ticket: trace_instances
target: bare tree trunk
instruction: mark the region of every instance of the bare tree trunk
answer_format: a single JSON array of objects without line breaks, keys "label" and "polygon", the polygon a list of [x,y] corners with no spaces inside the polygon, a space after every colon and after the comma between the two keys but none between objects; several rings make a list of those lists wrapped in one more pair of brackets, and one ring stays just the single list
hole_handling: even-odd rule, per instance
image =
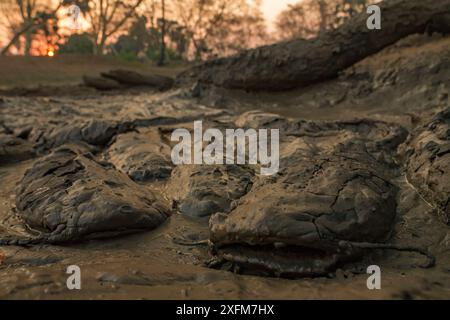
[{"label": "bare tree trunk", "polygon": [[304,86],[331,78],[336,77],[340,71],[345,69],[368,56],[373,54],[407,36],[412,34],[436,31],[444,33],[450,32],[450,0],[393,0],[380,3],[382,18],[382,30],[369,30],[366,23],[368,16],[365,12],[354,17],[340,28],[321,34],[318,38],[310,40],[295,39],[291,41],[253,49],[236,56],[211,61],[180,75],[181,81],[185,77],[193,77],[205,83],[210,83],[228,88],[252,90],[281,90]]},{"label": "bare tree trunk", "polygon": [[[32,32],[33,28],[31,28],[25,32],[25,55],[30,55],[32,38]],[[32,6],[30,0],[27,1],[26,10],[26,24],[32,24]]]},{"label": "bare tree trunk", "polygon": [[106,39],[102,38],[99,43],[94,46],[94,54],[99,55],[103,55],[104,51],[105,44],[105,40]]},{"label": "bare tree trunk", "polygon": [[31,29],[26,32],[25,33],[25,49],[24,53],[27,57],[28,56],[31,54],[31,50],[32,34],[31,35],[32,30]]},{"label": "bare tree trunk", "polygon": [[327,29],[327,6],[325,2],[325,0],[319,0],[319,4],[320,20],[320,33],[322,33],[326,31]]},{"label": "bare tree trunk", "polygon": [[165,25],[165,2],[166,1],[162,0],[162,12],[161,31],[161,42],[160,55],[158,63],[158,66],[163,66],[165,62],[166,47],[165,44],[165,32],[166,34]]}]

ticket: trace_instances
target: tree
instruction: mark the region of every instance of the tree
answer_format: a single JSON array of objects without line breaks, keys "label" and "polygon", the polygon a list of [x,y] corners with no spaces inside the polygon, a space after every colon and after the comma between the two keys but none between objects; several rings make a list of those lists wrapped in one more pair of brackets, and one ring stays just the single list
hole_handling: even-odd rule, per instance
[{"label": "tree", "polygon": [[169,44],[174,51],[178,59],[182,59],[186,54],[188,47],[188,40],[186,36],[186,32],[185,28],[176,21],[172,20],[166,20],[167,31],[170,42]]},{"label": "tree", "polygon": [[[128,33],[120,35],[116,42],[109,47],[113,53],[118,55],[128,60],[142,59],[146,56],[158,64],[161,60],[161,43],[162,33],[161,28],[162,24],[159,17],[153,25],[147,18],[147,16],[140,16],[134,19]],[[176,21],[165,19],[165,37],[164,62],[168,59],[173,59],[178,60],[183,58],[186,48],[186,44],[183,27],[179,25]]]},{"label": "tree", "polygon": [[317,16],[311,8],[313,1],[309,1],[287,6],[289,7],[279,14],[275,22],[276,28],[280,39],[309,38],[316,36],[318,32],[317,21],[319,21]]},{"label": "tree", "polygon": [[84,17],[89,22],[90,28],[89,33],[94,44],[94,53],[103,55],[107,41],[113,36],[120,32],[127,24],[131,18],[136,17],[138,7],[142,4],[144,0],[74,0],[69,2],[79,6]]},{"label": "tree", "polygon": [[134,59],[141,55],[145,53],[149,45],[153,39],[150,32],[147,28],[147,18],[143,16],[139,16],[139,17],[135,19],[129,30],[131,30],[126,34],[120,35],[116,42],[111,46],[112,51],[117,54],[128,59]]},{"label": "tree", "polygon": [[[17,9],[15,1],[0,1],[0,17],[1,15],[0,24],[1,29],[0,33],[4,35],[2,40],[8,41],[14,37],[22,28],[23,21],[20,15],[20,11],[15,9]],[[10,43],[10,48],[14,47],[16,50],[16,52],[22,52],[22,44],[19,37],[14,43]]]},{"label": "tree", "polygon": [[93,54],[94,50],[94,45],[90,38],[89,34],[84,33],[82,34],[74,34],[70,36],[64,44],[60,45],[59,50],[60,53],[83,54]]},{"label": "tree", "polygon": [[16,0],[8,2],[2,3],[2,14],[7,22],[12,36],[10,40],[0,53],[6,54],[12,46],[17,46],[23,37],[24,41],[24,54],[28,55],[31,53],[33,38],[42,34],[46,38],[57,33],[57,13],[63,4],[60,1],[57,6],[52,6],[52,2],[40,0]]},{"label": "tree", "polygon": [[[257,37],[265,32],[265,26],[262,22],[263,20],[260,10],[259,12],[260,1],[253,1],[253,4],[246,0],[172,0],[172,7],[173,17],[183,26],[189,49],[195,60],[201,60],[216,56],[221,56],[236,52],[243,47],[247,48],[253,44],[248,38],[248,36]],[[244,37],[236,41],[236,34]],[[245,26],[239,27],[240,22],[245,24]],[[256,44],[257,40],[253,39]]]},{"label": "tree", "polygon": [[285,39],[302,38],[306,39],[314,37],[331,29],[335,29],[344,23],[349,19],[355,15],[362,12],[368,4],[375,2],[366,0],[305,0],[296,4],[287,6],[289,7],[280,13],[276,20],[276,27],[280,38]]},{"label": "tree", "polygon": [[160,53],[160,57],[158,63],[159,66],[163,66],[165,61],[166,49],[165,37],[166,35],[166,29],[165,10],[165,1],[161,0],[161,13],[162,11],[161,20],[161,34]]},{"label": "tree", "polygon": [[247,49],[256,47],[267,43],[268,37],[265,20],[260,8],[260,1],[256,1],[253,5],[249,4],[241,6],[238,10],[231,11],[224,15],[222,26],[208,30],[210,37],[207,44],[210,55],[215,57],[220,56],[225,56],[241,52]]}]

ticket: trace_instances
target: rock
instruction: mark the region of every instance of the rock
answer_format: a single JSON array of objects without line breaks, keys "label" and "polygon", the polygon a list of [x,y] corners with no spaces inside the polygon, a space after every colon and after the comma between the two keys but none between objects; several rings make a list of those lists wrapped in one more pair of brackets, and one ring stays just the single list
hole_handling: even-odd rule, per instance
[{"label": "rock", "polygon": [[445,224],[450,224],[450,108],[439,113],[428,123],[415,130],[411,135],[406,143],[406,150],[404,154],[406,158],[406,163],[407,179],[418,191],[423,197],[434,206],[439,217]]},{"label": "rock", "polygon": [[173,166],[170,156],[170,147],[163,142],[160,134],[158,128],[153,128],[142,133],[136,132],[132,132],[119,135],[114,142],[109,148],[107,153],[107,157],[112,164],[118,169],[126,174],[135,181],[144,182],[158,180],[165,180],[170,177]]},{"label": "rock", "polygon": [[141,188],[125,175],[113,169],[101,165],[94,160],[93,156],[81,146],[67,145],[59,148],[49,155],[37,161],[25,174],[19,185],[16,196],[16,205],[20,216],[31,228],[39,230],[45,233],[45,240],[52,243],[81,240],[91,238],[114,236],[134,232],[154,229],[167,219],[170,213],[168,206],[159,194],[150,190]]}]

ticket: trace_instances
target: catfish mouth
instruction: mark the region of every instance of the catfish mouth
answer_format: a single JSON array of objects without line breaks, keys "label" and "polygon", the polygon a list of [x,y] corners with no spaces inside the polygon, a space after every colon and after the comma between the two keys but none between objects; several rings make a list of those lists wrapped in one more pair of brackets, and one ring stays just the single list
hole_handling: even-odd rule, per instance
[{"label": "catfish mouth", "polygon": [[304,246],[290,245],[278,246],[276,243],[272,245],[262,245],[232,244],[223,246],[216,249],[216,256],[215,263],[211,267],[249,275],[290,278],[313,277],[325,276],[336,269],[339,263],[350,258],[350,253],[339,252],[338,250],[333,252]]}]

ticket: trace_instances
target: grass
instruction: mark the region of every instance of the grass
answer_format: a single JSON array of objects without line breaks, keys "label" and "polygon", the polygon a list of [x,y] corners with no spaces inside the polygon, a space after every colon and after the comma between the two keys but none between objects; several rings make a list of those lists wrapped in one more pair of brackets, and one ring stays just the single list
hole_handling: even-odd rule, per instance
[{"label": "grass", "polygon": [[114,57],[108,56],[72,55],[61,55],[53,57],[40,57],[34,56],[30,57],[20,56],[0,56],[0,71],[1,69],[0,86],[1,89],[7,89],[15,87],[36,87],[40,85],[71,85],[81,83],[81,79],[83,75],[97,75],[101,72],[113,69],[121,68],[133,70],[144,73],[153,73],[175,77],[174,76],[188,67],[188,64],[179,63],[162,67],[158,67],[151,63],[146,63],[134,61],[125,61]]}]

